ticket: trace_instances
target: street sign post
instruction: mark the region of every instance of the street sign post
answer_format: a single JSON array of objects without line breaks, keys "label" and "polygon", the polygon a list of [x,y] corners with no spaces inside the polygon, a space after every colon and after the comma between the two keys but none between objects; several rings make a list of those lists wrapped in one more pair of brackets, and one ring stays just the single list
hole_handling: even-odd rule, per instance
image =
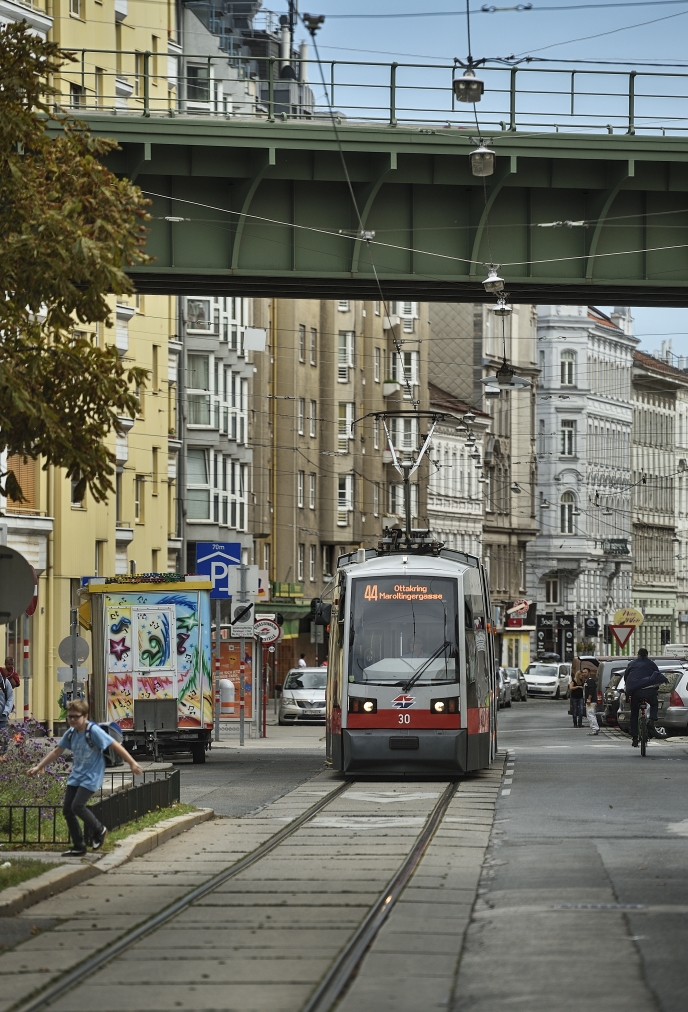
[{"label": "street sign post", "polygon": [[623,648],[629,640],[634,631],[635,631],[636,625],[610,625],[609,628],[616,640],[620,648]]},{"label": "street sign post", "polygon": [[282,630],[275,620],[260,615],[256,620],[254,626],[254,634],[259,637],[264,645],[268,645],[280,641],[282,634]]},{"label": "street sign post", "polygon": [[241,543],[209,543],[199,542],[196,546],[196,574],[207,576],[212,584],[211,599],[227,599],[233,595],[229,586],[230,575],[241,563]]}]

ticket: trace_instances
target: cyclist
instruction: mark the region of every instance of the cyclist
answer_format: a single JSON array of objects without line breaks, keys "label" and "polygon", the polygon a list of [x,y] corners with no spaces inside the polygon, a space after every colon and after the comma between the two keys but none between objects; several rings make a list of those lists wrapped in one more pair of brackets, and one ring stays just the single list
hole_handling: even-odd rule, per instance
[{"label": "cyclist", "polygon": [[654,724],[658,714],[658,697],[657,693],[659,684],[667,683],[668,679],[662,675],[655,662],[649,658],[647,649],[641,647],[638,652],[638,657],[629,664],[625,673],[625,691],[627,696],[631,701],[631,719],[632,747],[638,747],[638,724],[640,704],[644,699],[650,703],[650,716],[647,723],[648,737],[658,737]]}]

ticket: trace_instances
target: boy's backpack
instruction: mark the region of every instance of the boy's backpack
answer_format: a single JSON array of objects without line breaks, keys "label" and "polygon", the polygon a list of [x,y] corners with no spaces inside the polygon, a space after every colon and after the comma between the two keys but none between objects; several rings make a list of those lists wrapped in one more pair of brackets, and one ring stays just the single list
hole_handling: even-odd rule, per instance
[{"label": "boy's backpack", "polygon": [[[115,722],[105,722],[97,724],[108,736],[118,743],[123,742],[123,736],[119,725]],[[106,768],[121,765],[123,764],[123,760],[110,745],[103,750],[103,754]],[[94,748],[90,730],[94,722],[88,721],[86,729],[86,739],[89,747]],[[75,728],[69,728],[70,740]]]}]

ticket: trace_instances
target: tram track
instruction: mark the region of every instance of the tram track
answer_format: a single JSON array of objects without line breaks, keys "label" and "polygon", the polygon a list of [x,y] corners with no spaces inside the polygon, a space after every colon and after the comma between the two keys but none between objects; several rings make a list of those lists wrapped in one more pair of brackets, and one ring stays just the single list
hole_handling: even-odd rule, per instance
[{"label": "tram track", "polygon": [[[318,833],[319,821],[307,826],[337,800],[346,798],[346,793],[357,781],[349,781],[339,785],[250,852],[135,927],[77,964],[59,978],[12,1007],[8,1012],[39,1012],[53,1005],[136,945],[176,919],[201,899],[216,905],[226,891],[220,888],[265,858],[302,829],[307,828]],[[365,957],[426,853],[444,819],[453,800],[460,798],[458,781],[446,786],[429,812],[424,809],[419,833],[413,837],[410,847],[382,890],[378,881],[375,886],[375,897],[360,922],[353,930],[308,998],[298,1003],[303,1012],[329,1012],[346,993]],[[421,821],[414,808],[414,821]],[[472,820],[450,819],[452,823]],[[210,896],[218,889],[218,897]]]}]

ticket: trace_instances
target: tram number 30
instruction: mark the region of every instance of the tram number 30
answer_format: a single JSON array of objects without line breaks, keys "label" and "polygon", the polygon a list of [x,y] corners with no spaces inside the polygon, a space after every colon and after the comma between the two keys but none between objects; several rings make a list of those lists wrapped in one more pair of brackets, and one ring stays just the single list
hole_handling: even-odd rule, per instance
[{"label": "tram number 30", "polygon": [[401,724],[410,724],[411,720],[411,715],[407,713],[399,714],[399,718],[398,723]]}]

